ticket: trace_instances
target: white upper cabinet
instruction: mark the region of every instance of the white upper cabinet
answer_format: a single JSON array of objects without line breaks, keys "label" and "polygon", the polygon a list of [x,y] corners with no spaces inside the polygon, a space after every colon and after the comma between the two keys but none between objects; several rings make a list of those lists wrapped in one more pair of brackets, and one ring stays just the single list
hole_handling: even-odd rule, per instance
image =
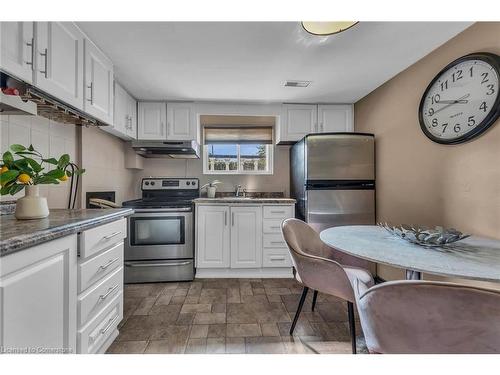
[{"label": "white upper cabinet", "polygon": [[83,109],[83,68],[84,64],[83,51],[84,35],[76,25],[70,22],[35,22],[36,48],[34,83],[38,88],[79,109]]},{"label": "white upper cabinet", "polygon": [[137,115],[136,108],[136,102],[134,98],[117,82],[115,80],[114,89],[114,107],[113,126],[103,127],[103,129],[123,139],[136,139],[136,119]]},{"label": "white upper cabinet", "polygon": [[137,139],[142,140],[166,140],[166,116],[166,103],[162,102],[138,102],[138,110]]},{"label": "white upper cabinet", "polygon": [[0,22],[0,67],[7,72],[26,82],[31,83],[33,78],[34,44],[34,37],[33,22]]},{"label": "white upper cabinet", "polygon": [[353,132],[353,110],[352,105],[318,105],[318,132],[322,133],[337,132]]},{"label": "white upper cabinet", "polygon": [[230,264],[230,235],[229,218],[230,210],[228,206],[201,206],[197,207],[196,231],[197,255],[197,267],[202,268],[229,268]]},{"label": "white upper cabinet", "polygon": [[231,268],[258,268],[262,267],[262,207],[231,207]]},{"label": "white upper cabinet", "polygon": [[85,101],[84,110],[91,115],[108,124],[113,124],[113,63],[89,40],[85,38],[85,46],[84,50],[85,54]]},{"label": "white upper cabinet", "polygon": [[197,139],[195,125],[194,112],[193,103],[167,103],[167,140],[190,140]]},{"label": "white upper cabinet", "polygon": [[284,142],[295,141],[299,140],[307,134],[316,132],[317,126],[317,105],[289,104],[283,104],[280,122],[279,142]]}]

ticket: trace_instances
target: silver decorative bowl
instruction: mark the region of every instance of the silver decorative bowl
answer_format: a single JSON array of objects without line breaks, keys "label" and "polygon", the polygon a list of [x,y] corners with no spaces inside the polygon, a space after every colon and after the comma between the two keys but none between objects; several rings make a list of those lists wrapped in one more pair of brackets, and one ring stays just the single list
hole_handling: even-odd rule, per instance
[{"label": "silver decorative bowl", "polygon": [[436,225],[434,229],[422,226],[416,226],[403,224],[401,225],[392,226],[387,223],[378,223],[378,225],[386,230],[393,235],[415,244],[428,247],[437,247],[453,243],[464,239],[470,236],[452,228],[447,229]]}]

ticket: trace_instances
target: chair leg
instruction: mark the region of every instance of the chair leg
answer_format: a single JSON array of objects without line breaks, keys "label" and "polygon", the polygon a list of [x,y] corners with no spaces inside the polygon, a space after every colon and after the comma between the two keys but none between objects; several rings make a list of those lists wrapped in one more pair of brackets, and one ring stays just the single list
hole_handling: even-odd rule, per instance
[{"label": "chair leg", "polygon": [[316,310],[315,309],[316,302],[317,298],[318,292],[317,290],[314,290],[313,298],[312,303],[312,311]]},{"label": "chair leg", "polygon": [[351,340],[352,350],[352,354],[356,354],[357,353],[356,346],[356,336],[355,323],[354,310],[353,303],[351,302],[347,302],[348,310],[348,315],[349,325]]},{"label": "chair leg", "polygon": [[301,311],[305,301],[309,288],[304,286],[303,290],[296,313],[289,332],[291,336],[292,335],[293,335],[294,330],[299,317]]}]

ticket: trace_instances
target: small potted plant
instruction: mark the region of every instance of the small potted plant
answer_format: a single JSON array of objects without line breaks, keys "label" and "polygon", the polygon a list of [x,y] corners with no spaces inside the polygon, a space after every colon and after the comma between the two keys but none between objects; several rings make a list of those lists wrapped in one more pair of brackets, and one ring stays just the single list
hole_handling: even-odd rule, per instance
[{"label": "small potted plant", "polygon": [[[14,144],[9,147],[11,151],[7,151],[2,155],[0,174],[0,195],[14,195],[24,189],[25,191],[25,196],[17,200],[15,215],[17,219],[35,219],[44,218],[49,215],[49,211],[46,198],[39,196],[39,185],[46,184],[58,184],[67,180],[73,175],[79,175],[84,173],[85,169],[79,169],[75,164],[71,162],[68,154],[63,154],[59,159],[53,158],[46,158],[31,145],[28,147],[18,144]],[[53,165],[52,170],[46,170],[47,165]]]},{"label": "small potted plant", "polygon": [[216,190],[218,185],[223,183],[218,180],[213,180],[213,181],[206,184],[201,187],[201,189],[202,191],[205,187],[207,190],[207,197],[210,198],[215,198]]}]

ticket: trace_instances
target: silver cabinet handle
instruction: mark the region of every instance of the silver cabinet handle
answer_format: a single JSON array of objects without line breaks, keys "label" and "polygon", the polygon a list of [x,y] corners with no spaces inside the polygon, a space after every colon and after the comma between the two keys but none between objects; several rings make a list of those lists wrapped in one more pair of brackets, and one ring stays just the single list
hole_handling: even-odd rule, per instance
[{"label": "silver cabinet handle", "polygon": [[271,244],[284,244],[284,241],[270,241]]},{"label": "silver cabinet handle", "polygon": [[164,131],[164,122],[161,122],[160,125],[161,125],[160,128],[160,135],[163,135]]},{"label": "silver cabinet handle", "polygon": [[91,82],[89,83],[91,84],[86,87],[90,89],[90,99],[88,99],[86,100],[92,104],[93,104],[93,82]]},{"label": "silver cabinet handle", "polygon": [[32,70],[34,69],[34,63],[33,65],[34,59],[34,38],[31,38],[30,42],[26,42],[26,45],[31,48],[30,49],[31,53],[30,52],[31,61],[27,61],[25,62],[26,64],[31,66]]},{"label": "silver cabinet handle", "polygon": [[226,227],[227,225],[227,211],[225,211],[224,214],[224,221]]},{"label": "silver cabinet handle", "polygon": [[280,229],[280,226],[271,226],[268,228],[273,229]]},{"label": "silver cabinet handle", "polygon": [[233,211],[231,214],[231,221],[232,221],[231,225],[234,226],[235,216]]},{"label": "silver cabinet handle", "polygon": [[110,319],[105,327],[101,329],[97,335],[92,337],[90,337],[91,342],[95,342],[98,336],[103,335],[105,335],[109,329],[110,329],[114,322],[118,319],[119,315],[116,315],[116,316]]},{"label": "silver cabinet handle", "polygon": [[271,256],[270,259],[271,261],[284,260],[285,260],[285,257],[283,256]]},{"label": "silver cabinet handle", "polygon": [[170,122],[167,122],[166,128],[167,134],[168,136],[170,133]]},{"label": "silver cabinet handle", "polygon": [[40,73],[44,74],[45,78],[48,78],[48,50],[46,47],[44,50],[44,53],[40,53],[41,56],[44,56],[44,62],[45,70],[40,70]]},{"label": "silver cabinet handle", "polygon": [[321,121],[320,126],[320,132],[323,132],[324,129],[323,124]]},{"label": "silver cabinet handle", "polygon": [[100,295],[98,299],[98,301],[102,301],[104,300],[120,286],[118,284],[114,286],[109,288],[107,292],[103,295]]},{"label": "silver cabinet handle", "polygon": [[105,270],[114,263],[120,259],[118,258],[117,258],[110,260],[107,264],[103,265],[102,265],[97,269],[100,270]]},{"label": "silver cabinet handle", "polygon": [[108,240],[122,233],[121,231],[116,231],[118,232],[115,232],[110,235],[104,236],[103,239]]},{"label": "silver cabinet handle", "polygon": [[172,266],[183,266],[188,265],[192,263],[191,261],[185,261],[183,262],[176,262],[170,263],[172,262],[168,262],[160,263],[162,262],[156,263],[149,263],[129,262],[125,262],[125,266],[128,267],[143,267]]},{"label": "silver cabinet handle", "polygon": [[271,210],[270,213],[275,214],[285,214],[285,211],[275,211]]}]

